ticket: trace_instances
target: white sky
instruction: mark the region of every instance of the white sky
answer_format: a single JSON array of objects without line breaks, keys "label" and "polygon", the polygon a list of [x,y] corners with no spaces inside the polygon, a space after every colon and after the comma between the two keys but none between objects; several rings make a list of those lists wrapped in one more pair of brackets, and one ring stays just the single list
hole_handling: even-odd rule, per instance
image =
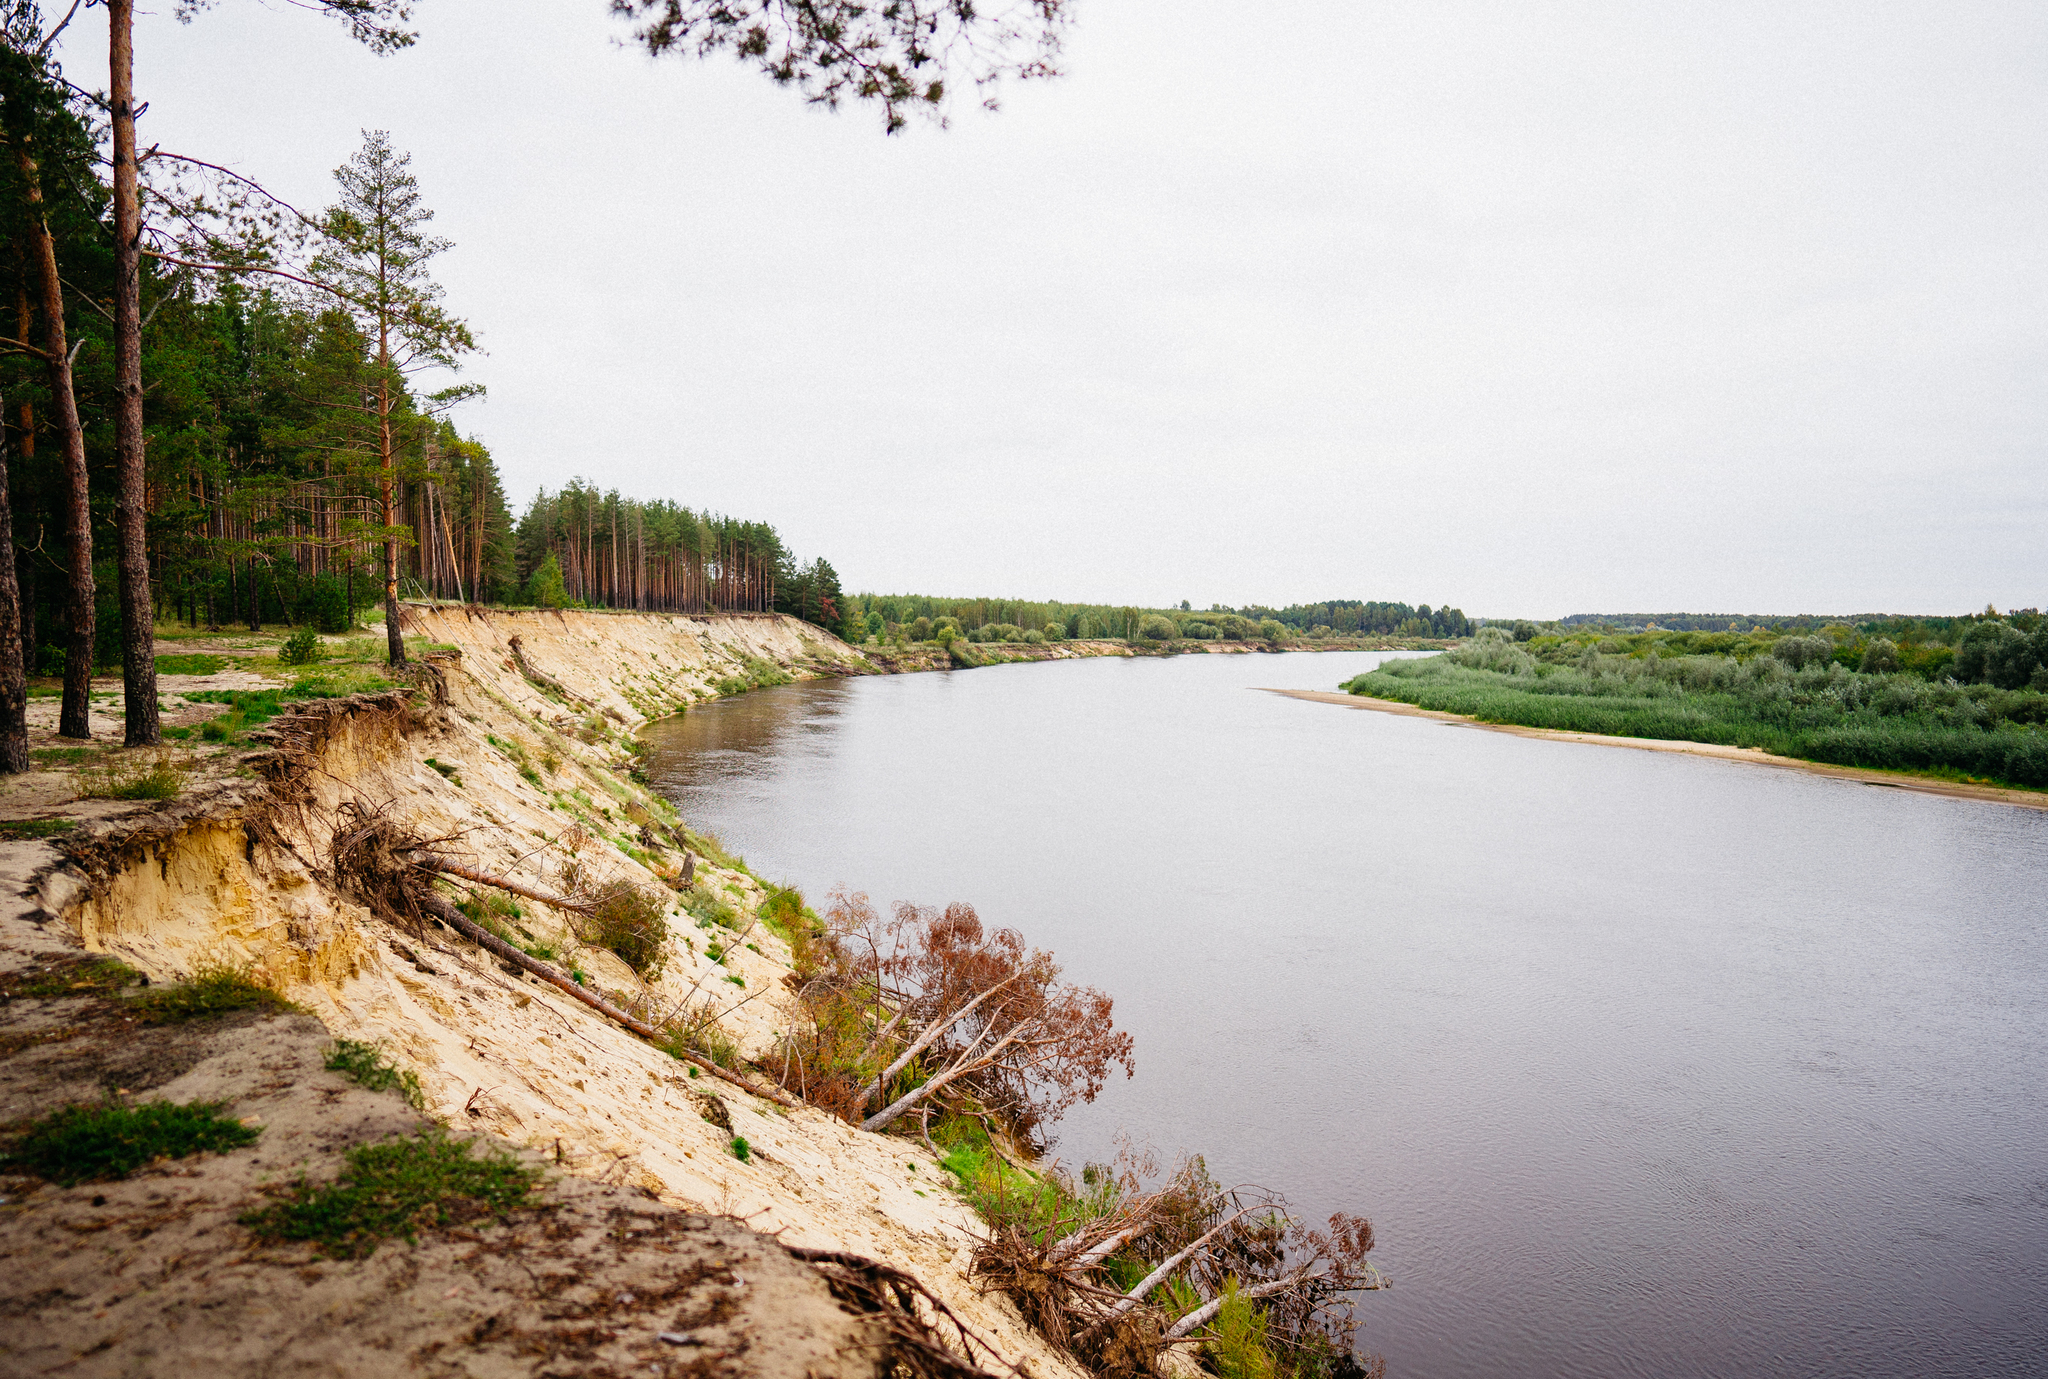
[{"label": "white sky", "polygon": [[[849,589],[1169,603],[1395,598],[1503,617],[1594,611],[1949,611],[2048,603],[2048,9],[2033,3],[1508,4],[1079,0],[1064,80],[1010,91],[1005,111],[884,139],[871,112],[818,112],[731,61],[652,60],[620,48],[603,0],[421,0],[415,49],[376,59],[329,21],[275,0],[224,0],[184,28],[158,0],[137,41],[145,141],[226,163],[312,206],[332,200],[331,172],[375,126],[408,151],[452,250],[440,276],[489,353],[469,370],[491,393],[457,420],[490,445],[516,502],[571,477],[774,522],[798,551],[832,558]],[[102,87],[104,17],[82,15],[66,72]]]}]

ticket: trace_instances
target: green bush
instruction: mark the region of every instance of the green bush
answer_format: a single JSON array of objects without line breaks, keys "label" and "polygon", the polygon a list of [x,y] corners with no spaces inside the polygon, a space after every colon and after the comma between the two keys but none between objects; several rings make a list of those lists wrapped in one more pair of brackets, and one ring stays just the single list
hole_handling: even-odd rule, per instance
[{"label": "green bush", "polygon": [[335,1182],[314,1187],[303,1178],[271,1205],[245,1214],[240,1220],[261,1240],[311,1242],[332,1258],[370,1256],[388,1237],[403,1236],[410,1244],[421,1227],[443,1227],[514,1210],[533,1202],[540,1174],[511,1155],[450,1138],[446,1130],[434,1125],[410,1137],[347,1150],[345,1167]]},{"label": "green bush", "polygon": [[528,579],[528,601],[535,606],[548,609],[560,609],[571,603],[557,556],[550,552]]},{"label": "green bush", "polygon": [[657,979],[664,963],[668,930],[662,901],[656,894],[620,880],[601,892],[590,913],[578,924],[578,935],[584,942],[610,950],[647,980]]},{"label": "green bush", "polygon": [[1045,635],[1037,629],[1031,629],[1023,632],[1022,639],[1023,643],[1029,645],[1043,645],[1046,640]]},{"label": "green bush", "polygon": [[923,642],[931,639],[933,628],[932,620],[928,617],[920,616],[912,621],[907,630],[910,641]]},{"label": "green bush", "polygon": [[261,1132],[222,1114],[226,1101],[179,1104],[160,1101],[128,1106],[110,1102],[97,1106],[67,1106],[31,1124],[0,1161],[1,1166],[69,1186],[83,1182],[122,1178],[155,1160],[184,1158],[200,1152],[226,1152],[254,1142]]},{"label": "green bush", "polygon": [[1142,639],[1161,641],[1176,639],[1178,629],[1171,620],[1159,614],[1146,614],[1139,620],[1138,633]]},{"label": "green bush", "polygon": [[1059,621],[1053,620],[1046,623],[1042,630],[1045,641],[1058,641],[1065,639],[1065,632],[1063,624]]},{"label": "green bush", "polygon": [[1214,640],[1219,636],[1219,630],[1212,624],[1197,620],[1191,620],[1181,625],[1180,633],[1183,637],[1196,640]]},{"label": "green bush", "polygon": [[1258,623],[1259,636],[1271,643],[1287,639],[1291,634],[1289,627],[1274,619],[1264,619]]},{"label": "green bush", "polygon": [[278,658],[281,663],[296,665],[308,664],[321,658],[322,650],[318,635],[314,627],[309,625],[297,628],[278,650]]}]

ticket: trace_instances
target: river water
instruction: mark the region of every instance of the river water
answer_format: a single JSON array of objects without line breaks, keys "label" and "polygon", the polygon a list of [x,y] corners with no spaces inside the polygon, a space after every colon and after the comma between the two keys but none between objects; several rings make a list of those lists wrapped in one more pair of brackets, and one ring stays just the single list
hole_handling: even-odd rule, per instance
[{"label": "river water", "polygon": [[1071,1164],[1108,1157],[1120,1128],[1161,1149],[1202,1151],[1218,1178],[1275,1187],[1317,1218],[1341,1207],[1372,1218],[1393,1289],[1361,1298],[1361,1346],[1384,1354],[1396,1379],[1508,1376],[2018,1376],[2048,1371],[2048,813],[1920,795],[1767,768],[1538,740],[1258,693],[1253,686],[1329,688],[1383,658],[1361,653],[1067,662],[788,686],[718,703],[650,728],[658,788],[762,871],[822,895],[842,884],[886,902],[963,900],[1061,956],[1070,978],[1108,990],[1137,1043],[1138,1073],[1062,1123],[1057,1154]]}]

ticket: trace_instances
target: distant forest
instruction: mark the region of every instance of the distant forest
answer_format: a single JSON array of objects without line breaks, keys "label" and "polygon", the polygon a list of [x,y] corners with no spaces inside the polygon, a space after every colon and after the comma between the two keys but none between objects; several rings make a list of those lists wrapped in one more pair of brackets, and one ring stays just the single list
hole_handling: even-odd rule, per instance
[{"label": "distant forest", "polygon": [[1272,640],[1285,637],[1372,636],[1412,639],[1444,639],[1468,636],[1474,624],[1457,608],[1350,600],[1294,605],[1278,610],[1259,605],[1234,608],[1220,604],[1196,611],[1185,604],[1168,608],[986,598],[958,598],[864,593],[847,597],[842,637],[856,644],[868,637],[887,639],[901,629],[910,640],[923,640],[937,627],[950,626],[974,640],[1020,640],[1026,632],[1052,638],[1187,640]]}]

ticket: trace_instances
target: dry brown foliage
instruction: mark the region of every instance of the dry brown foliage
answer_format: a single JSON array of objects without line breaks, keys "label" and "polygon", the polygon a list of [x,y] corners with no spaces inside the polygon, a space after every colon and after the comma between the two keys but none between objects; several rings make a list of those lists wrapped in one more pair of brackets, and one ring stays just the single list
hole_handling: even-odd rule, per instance
[{"label": "dry brown foliage", "polygon": [[826,934],[798,945],[793,981],[806,1022],[785,1040],[783,1085],[869,1130],[883,1130],[912,1110],[965,1099],[1025,1140],[1079,1101],[1093,1101],[1115,1066],[1132,1069],[1131,1037],[1114,1028],[1111,998],[1099,991],[1063,983],[1051,954],[1029,948],[1014,929],[987,929],[969,904],[955,903],[942,910],[902,904],[885,920],[864,895],[835,894],[825,916]]}]

